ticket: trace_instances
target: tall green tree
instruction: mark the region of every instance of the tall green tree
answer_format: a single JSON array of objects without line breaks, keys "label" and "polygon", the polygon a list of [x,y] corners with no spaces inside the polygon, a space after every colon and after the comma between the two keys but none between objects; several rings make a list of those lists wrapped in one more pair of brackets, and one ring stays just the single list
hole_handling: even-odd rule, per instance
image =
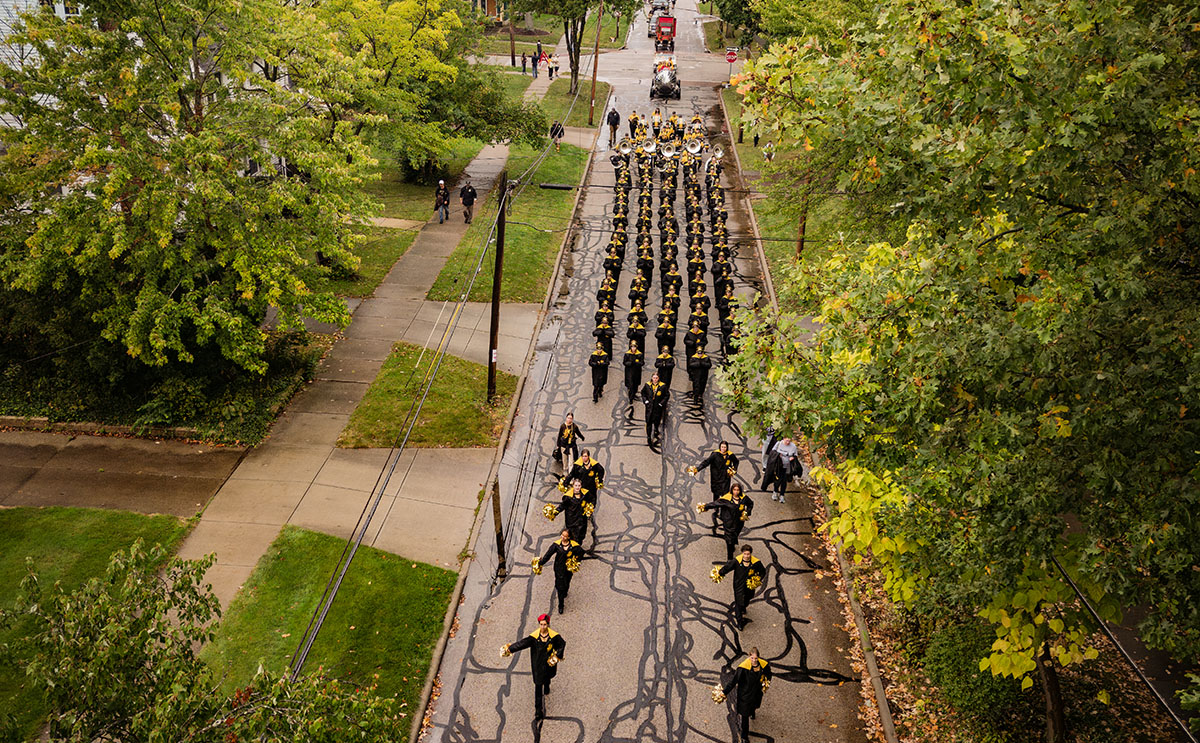
[{"label": "tall green tree", "polygon": [[[352,222],[369,209],[359,187],[369,158],[354,132],[366,119],[355,107],[372,72],[333,46],[329,30],[304,5],[264,0],[163,3],[150,0],[99,0],[81,4],[81,15],[64,21],[47,9],[24,16],[12,40],[36,51],[21,66],[0,70],[0,114],[17,125],[0,131],[6,151],[0,162],[0,277],[5,295],[5,346],[35,353],[86,343],[101,367],[127,356],[146,366],[163,366],[216,357],[245,370],[261,373],[266,340],[262,322],[272,308],[281,327],[299,327],[302,316],[338,323],[349,319],[342,302],[331,294],[312,292],[299,272],[317,250],[335,264],[354,266]],[[41,306],[41,322],[21,324],[22,307]]]},{"label": "tall green tree", "polygon": [[568,64],[570,75],[569,94],[575,95],[579,89],[580,59],[581,51],[588,47],[588,40],[581,38],[589,14],[597,14],[603,1],[604,15],[611,15],[615,12],[620,12],[623,17],[630,18],[643,4],[637,0],[515,0],[514,7],[517,11],[542,13],[559,17],[563,23],[564,37],[568,52]]},{"label": "tall green tree", "polygon": [[1095,654],[1085,639],[1092,627],[1052,562],[1056,558],[1110,618],[1123,606],[1153,606],[1139,627],[1146,642],[1188,660],[1200,656],[1200,524],[1200,422],[1194,411],[1200,372],[1196,333],[1200,323],[1200,180],[1197,176],[1200,76],[1197,8],[1112,0],[964,3],[936,0],[917,5],[892,1],[840,51],[795,42],[778,45],[748,68],[741,87],[759,127],[836,154],[827,162],[836,185],[854,197],[888,205],[893,218],[908,224],[907,239],[890,244],[846,244],[798,266],[784,282],[794,301],[820,321],[812,336],[799,314],[743,318],[749,339],[725,375],[726,390],[754,426],[798,427],[845,460],[825,478],[839,511],[831,526],[851,547],[873,553],[897,602],[977,612],[995,624],[997,638],[982,666],[1032,685],[1037,674],[1046,698],[1048,739],[1066,738],[1055,667]]},{"label": "tall green tree", "polygon": [[291,682],[264,669],[249,684],[230,694],[222,692],[210,669],[195,654],[196,648],[211,640],[220,605],[202,579],[215,558],[193,561],[169,557],[159,546],[146,550],[139,541],[127,551],[114,554],[105,573],[71,594],[57,584],[44,586],[32,564],[13,609],[0,612],[0,624],[20,623],[26,630],[15,648],[30,682],[45,692],[50,708],[48,727],[50,741],[77,743],[97,741],[194,741],[198,743],[235,743],[239,741],[322,742],[397,740],[407,732],[407,721],[391,699],[380,698],[368,690],[352,690],[315,674]]}]

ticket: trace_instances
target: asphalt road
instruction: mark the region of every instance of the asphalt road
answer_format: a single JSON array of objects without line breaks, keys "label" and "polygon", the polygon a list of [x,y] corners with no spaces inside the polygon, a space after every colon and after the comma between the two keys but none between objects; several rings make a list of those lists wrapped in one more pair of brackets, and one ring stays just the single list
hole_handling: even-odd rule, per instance
[{"label": "asphalt road", "polygon": [[[612,190],[595,187],[582,198],[580,236],[566,260],[558,299],[538,333],[537,349],[500,473],[503,525],[511,572],[496,584],[496,547],[489,528],[480,537],[459,612],[459,625],[441,665],[440,688],[427,741],[736,741],[730,707],[714,704],[708,691],[756,646],[776,675],[751,728],[753,740],[814,742],[868,740],[857,717],[859,681],[846,656],[852,639],[844,630],[831,566],[813,533],[809,498],[795,489],[785,506],[754,490],[760,478],[759,443],[743,436],[740,418],[717,405],[712,384],[701,405],[686,399],[687,373],[677,367],[661,450],[646,446],[642,404],[631,404],[621,382],[620,349],[603,398],[593,405],[587,359],[593,345],[595,293],[603,273],[601,263],[611,230]],[[534,577],[528,564],[556,537],[563,518],[551,524],[542,517],[542,504],[560,499],[553,485],[559,472],[551,458],[557,426],[568,411],[574,411],[589,447],[608,472],[595,517],[595,532],[583,544],[593,550],[574,579],[563,616],[554,611],[552,569]],[[711,498],[707,482],[685,472],[724,439],[743,461],[738,476],[757,503],[742,539],[768,567],[768,577],[747,611],[752,623],[741,633],[732,626],[730,581],[715,586],[707,577],[714,562],[724,560],[724,543],[711,534],[709,515],[697,516],[694,505]],[[728,68],[722,57],[702,54],[694,0],[678,2],[681,32],[677,45],[684,97],[664,108],[704,116],[715,144],[725,136],[717,97]],[[534,721],[533,689],[527,654],[501,659],[500,647],[536,630],[536,616],[545,611],[568,643],[542,723]],[[647,97],[653,52],[641,18],[630,34],[631,49],[601,56],[601,77],[614,84],[615,102],[622,115],[653,110]],[[741,246],[735,258],[739,296],[751,297],[759,283],[759,264],[751,246]],[[628,250],[615,310],[618,340],[624,337],[627,292],[637,252]],[[590,183],[611,186],[615,177],[606,153],[598,153]],[[712,308],[708,352],[720,361],[716,308]],[[646,310],[652,316],[661,306],[657,271]],[[747,230],[729,197],[731,234]],[[636,216],[636,194],[631,199],[631,217]]]}]

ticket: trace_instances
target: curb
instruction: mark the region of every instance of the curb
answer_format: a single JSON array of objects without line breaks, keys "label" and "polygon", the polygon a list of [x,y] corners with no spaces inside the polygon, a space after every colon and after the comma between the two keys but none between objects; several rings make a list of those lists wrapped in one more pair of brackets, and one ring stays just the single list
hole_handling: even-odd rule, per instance
[{"label": "curb", "polygon": [[198,430],[185,427],[171,427],[165,428],[151,427],[143,428],[127,425],[92,422],[51,422],[48,417],[38,416],[25,417],[4,415],[0,417],[0,428],[19,430],[52,432],[57,433],[76,433],[92,435],[112,435],[133,436],[139,438],[160,438],[198,440],[203,438]]},{"label": "curb", "polygon": [[[837,540],[829,539],[836,553],[849,604],[858,630],[858,637],[879,711],[881,728],[888,743],[899,743],[882,679],[875,657],[867,623],[854,589],[849,565]],[[778,311],[777,296],[763,249],[758,225],[748,193],[744,193],[743,197],[755,239],[756,253],[759,260],[770,306],[774,311]],[[737,147],[723,94],[720,100],[727,130],[730,134],[731,148],[738,171],[738,181],[744,191],[748,191],[742,172]],[[822,487],[820,491],[827,519],[830,509],[827,494]],[[820,466],[821,458],[819,453],[810,449],[813,459],[813,467]]]},{"label": "curb", "polygon": [[[421,737],[432,694],[433,686],[440,672],[441,663],[459,608],[467,575],[475,557],[475,549],[486,513],[491,510],[484,505],[491,498],[498,497],[498,488],[481,498],[466,544],[466,557],[459,566],[458,575],[443,622],[442,632],[435,646],[421,695],[410,730],[409,743],[416,743]],[[528,372],[536,350],[537,337],[543,326],[561,271],[562,259],[571,236],[569,227],[564,234],[538,318],[535,331],[531,337],[505,421],[504,431],[495,452],[484,487],[485,491],[493,488],[498,481],[498,471],[512,431],[512,426],[528,376]],[[589,153],[588,161],[577,189],[569,225],[576,222],[585,184],[595,161],[595,142],[599,132],[597,127]]]}]

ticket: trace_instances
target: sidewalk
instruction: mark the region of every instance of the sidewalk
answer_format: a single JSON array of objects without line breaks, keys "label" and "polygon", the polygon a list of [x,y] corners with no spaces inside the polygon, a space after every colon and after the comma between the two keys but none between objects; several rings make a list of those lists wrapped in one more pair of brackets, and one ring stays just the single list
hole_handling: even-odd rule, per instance
[{"label": "sidewalk", "polygon": [[[348,538],[389,457],[388,449],[337,449],[336,440],[397,340],[430,347],[438,346],[454,307],[453,303],[431,302],[424,299],[446,261],[466,232],[466,225],[453,214],[446,224],[377,218],[378,225],[421,229],[413,244],[372,295],[355,308],[351,323],[319,368],[314,382],[297,395],[274,425],[268,440],[248,454],[218,492],[178,553],[192,559],[215,551],[218,560],[206,577],[226,608],[285,523]],[[403,453],[364,543],[454,570],[473,520],[478,496],[494,454],[494,449],[410,449]],[[497,367],[518,373],[538,319],[539,304],[506,304],[501,316]],[[484,303],[467,303],[447,344],[447,352],[481,364],[488,362],[489,313]],[[507,163],[507,145],[485,146],[463,173],[477,185],[482,203]],[[528,101],[542,97],[550,82],[542,75],[524,93]]]}]

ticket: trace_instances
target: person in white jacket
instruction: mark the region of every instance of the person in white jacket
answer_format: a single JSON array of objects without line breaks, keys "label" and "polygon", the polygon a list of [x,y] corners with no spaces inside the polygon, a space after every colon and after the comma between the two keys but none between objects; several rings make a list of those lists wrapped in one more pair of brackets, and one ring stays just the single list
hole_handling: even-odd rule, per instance
[{"label": "person in white jacket", "polygon": [[785,492],[788,484],[793,477],[800,477],[803,473],[803,466],[799,458],[799,449],[790,437],[785,437],[773,445],[768,454],[762,490],[766,491],[770,485],[774,485],[772,499],[785,504]]}]

